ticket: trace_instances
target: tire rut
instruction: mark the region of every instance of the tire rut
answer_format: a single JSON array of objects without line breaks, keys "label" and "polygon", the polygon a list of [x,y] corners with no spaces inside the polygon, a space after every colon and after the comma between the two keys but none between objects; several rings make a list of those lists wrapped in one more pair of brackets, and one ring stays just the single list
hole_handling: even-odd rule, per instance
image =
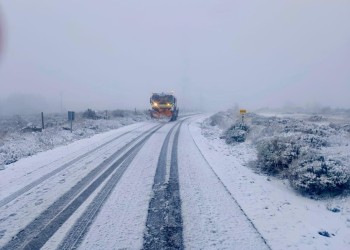
[{"label": "tire rut", "polygon": [[97,147],[78,157],[70,161],[50,172],[22,188],[10,195],[1,200],[0,201],[0,208],[6,205],[20,196],[34,188],[55,175],[61,172],[72,165],[80,161],[86,157],[118,139],[132,132],[139,128],[136,128],[132,130],[124,133],[108,141]]},{"label": "tire rut", "polygon": [[[74,186],[57,200],[15,236],[3,247],[0,249],[40,249],[47,241],[60,227],[79,207],[101,184],[105,180],[125,161],[129,158],[131,154],[141,146],[152,134],[164,125],[157,125],[159,126],[153,127],[128,143],[99,165],[83,178]],[[125,153],[124,153],[129,147],[143,136],[146,136]]]},{"label": "tire rut", "polygon": [[[184,249],[183,242],[181,207],[181,202],[179,190],[178,164],[177,157],[178,138],[183,121],[174,126],[169,132],[163,144],[159,158],[155,177],[154,178],[153,191],[154,197],[150,200],[144,238],[143,249]],[[175,134],[171,151],[171,160],[169,181],[166,180],[166,171],[167,153],[171,134],[178,124],[178,127]]]},{"label": "tire rut", "polygon": [[98,214],[101,208],[106,201],[113,190],[132,161],[143,146],[147,141],[160,127],[151,133],[136,145],[132,149],[125,159],[116,170],[109,180],[107,182],[103,188],[93,200],[71,229],[62,242],[58,248],[59,250],[68,249],[75,249],[79,246],[88,230],[91,225]]}]

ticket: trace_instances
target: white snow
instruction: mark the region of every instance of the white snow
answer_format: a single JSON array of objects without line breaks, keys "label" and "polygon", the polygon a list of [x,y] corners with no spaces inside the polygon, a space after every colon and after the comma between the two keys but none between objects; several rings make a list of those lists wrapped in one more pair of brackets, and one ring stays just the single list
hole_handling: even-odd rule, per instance
[{"label": "white snow", "polygon": [[[202,131],[202,123],[206,119],[204,118],[190,125],[190,131],[202,152],[219,177],[233,195],[273,249],[350,249],[350,197],[347,196],[322,200],[314,200],[304,197],[297,193],[292,189],[287,181],[280,180],[255,173],[248,166],[249,162],[256,159],[256,151],[249,141],[235,146],[227,145],[220,137],[222,131],[217,128],[212,129],[207,127]],[[339,213],[332,212],[326,207],[335,206],[342,208]],[[320,231],[326,231],[330,233],[331,237],[324,237],[319,234]]]},{"label": "white snow", "polygon": [[242,212],[234,199],[217,178],[197,148],[186,124],[181,131],[179,145],[179,169],[180,189],[184,229],[184,235],[185,247],[188,249],[268,249],[264,242],[251,223]]},{"label": "white snow", "polygon": [[162,144],[166,136],[167,132],[174,124],[171,123],[162,128],[156,133],[149,140],[141,150],[127,170],[108,200],[105,204],[102,209],[79,249],[142,249],[143,239],[147,216],[148,205],[151,198],[153,181]]},{"label": "white snow", "polygon": [[58,198],[66,192],[93,169],[121,147],[141,133],[157,124],[152,123],[138,123],[115,130],[104,133],[85,139],[78,141],[66,146],[58,147],[50,151],[40,153],[30,158],[24,158],[13,164],[13,166],[2,171],[0,175],[0,197],[3,198],[14,193],[24,187],[67,162],[67,160],[83,154],[96,147],[126,132],[133,131],[118,140],[107,145],[100,150],[95,152],[72,165],[68,168],[46,180],[3,207],[0,211],[0,231],[3,227],[6,231],[0,239],[0,246],[7,242],[14,235],[54,202]]},{"label": "white snow", "polygon": [[[249,162],[256,159],[256,151],[250,140],[236,145],[228,145],[221,139],[222,129],[215,126],[206,126],[203,122],[208,116],[191,117],[184,123],[180,132],[178,155],[178,162],[183,225],[184,245],[188,249],[262,249],[266,247],[260,233],[272,249],[350,249],[350,198],[346,194],[335,197],[318,200],[307,198],[292,189],[288,181],[279,179],[254,172],[249,166]],[[141,122],[103,133],[21,159],[0,172],[0,201],[36,180],[73,159],[126,132],[131,132],[91,154],[12,201],[0,208],[0,247],[10,240],[13,236],[90,171],[113,153],[142,132],[156,125],[154,122]],[[80,249],[142,249],[149,202],[151,198],[153,181],[161,148],[165,137],[174,123],[169,123],[154,134],[136,156],[103,206],[82,243]],[[55,234],[43,248],[51,249],[56,247],[92,199],[93,194]],[[342,141],[336,146],[323,149],[329,154],[337,154],[348,159],[348,147]],[[329,231],[330,237],[320,236],[321,231]],[[345,139],[334,137],[335,142]]]},{"label": "white snow", "polygon": [[0,117],[0,170],[6,168],[11,167],[11,163],[18,161],[20,159],[45,151],[52,149],[58,146],[65,145],[84,138],[91,137],[91,136],[137,122],[144,121],[150,118],[144,113],[138,113],[123,111],[119,111],[126,114],[122,117],[114,117],[108,120],[102,119],[95,120],[82,118],[79,115],[73,125],[73,132],[63,129],[63,127],[69,127],[66,121],[66,117],[61,115],[47,114],[45,120],[46,128],[41,132],[23,132],[22,128],[26,127],[30,124],[35,127],[41,126],[41,121],[37,121],[39,116],[27,115],[29,116]]}]

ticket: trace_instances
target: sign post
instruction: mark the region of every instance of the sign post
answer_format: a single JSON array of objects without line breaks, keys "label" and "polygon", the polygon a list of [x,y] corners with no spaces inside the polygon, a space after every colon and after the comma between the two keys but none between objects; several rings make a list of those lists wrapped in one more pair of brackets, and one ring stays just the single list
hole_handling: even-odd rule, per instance
[{"label": "sign post", "polygon": [[70,121],[70,129],[72,133],[73,120],[74,122],[75,119],[75,112],[73,111],[68,111],[68,121]]},{"label": "sign post", "polygon": [[242,123],[244,123],[244,117],[247,112],[248,111],[244,109],[240,109],[240,113],[242,117]]}]

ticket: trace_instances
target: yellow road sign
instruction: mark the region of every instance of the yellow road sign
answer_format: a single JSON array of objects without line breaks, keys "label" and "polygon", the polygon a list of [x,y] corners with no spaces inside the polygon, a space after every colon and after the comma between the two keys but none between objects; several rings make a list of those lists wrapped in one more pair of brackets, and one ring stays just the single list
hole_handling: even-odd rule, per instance
[{"label": "yellow road sign", "polygon": [[240,112],[240,114],[246,114],[247,112],[247,110],[243,109],[241,109]]}]

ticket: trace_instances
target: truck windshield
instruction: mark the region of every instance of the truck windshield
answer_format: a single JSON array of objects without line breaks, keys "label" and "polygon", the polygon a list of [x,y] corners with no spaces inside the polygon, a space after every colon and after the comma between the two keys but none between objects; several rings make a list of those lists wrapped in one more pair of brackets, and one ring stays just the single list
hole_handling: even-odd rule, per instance
[{"label": "truck windshield", "polygon": [[173,103],[174,101],[174,97],[171,95],[153,95],[152,98],[152,100],[160,103]]}]

